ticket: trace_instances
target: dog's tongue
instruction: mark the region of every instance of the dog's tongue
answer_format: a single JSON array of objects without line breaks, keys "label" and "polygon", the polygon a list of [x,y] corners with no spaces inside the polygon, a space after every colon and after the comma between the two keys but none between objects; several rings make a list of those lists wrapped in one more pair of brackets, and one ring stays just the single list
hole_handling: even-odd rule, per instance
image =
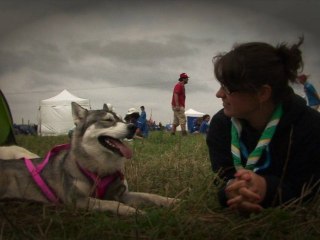
[{"label": "dog's tongue", "polygon": [[132,150],[121,142],[121,141],[113,139],[108,140],[113,143],[119,150],[124,157],[128,159],[132,158],[133,152],[132,154]]}]

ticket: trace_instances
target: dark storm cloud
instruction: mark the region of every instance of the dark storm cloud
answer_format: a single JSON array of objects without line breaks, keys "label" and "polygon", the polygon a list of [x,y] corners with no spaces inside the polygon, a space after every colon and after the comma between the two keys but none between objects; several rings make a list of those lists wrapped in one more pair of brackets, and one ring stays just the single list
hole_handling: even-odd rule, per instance
[{"label": "dark storm cloud", "polygon": [[187,105],[200,111],[212,113],[221,107],[221,103],[213,96],[219,85],[214,81],[212,59],[215,54],[229,50],[235,42],[258,41],[266,41],[270,43],[277,43],[281,41],[295,42],[301,34],[305,35],[304,53],[306,57],[306,68],[316,80],[320,77],[318,68],[320,59],[318,54],[319,30],[318,24],[319,18],[320,0],[215,0],[209,1],[201,0],[195,1],[110,0],[106,1],[82,0],[1,0],[0,8],[0,82],[12,108],[14,117],[19,119],[25,114],[35,118],[37,105],[40,99],[53,96],[65,88],[80,97],[88,98],[100,107],[105,100],[119,104],[118,108],[122,113],[129,107],[142,104],[159,110],[159,115],[169,122],[171,114],[170,103],[172,87],[178,80],[179,73],[186,72],[191,76],[187,89]]},{"label": "dark storm cloud", "polygon": [[176,40],[175,38],[171,38],[164,42],[159,42],[141,39],[139,40],[127,40],[111,41],[104,44],[97,41],[86,42],[75,46],[74,53],[75,59],[88,56],[93,57],[100,57],[121,62],[122,63],[141,65],[158,63],[159,59],[182,58],[188,57],[192,57],[198,50],[197,48],[193,48],[187,45],[186,40],[182,41]]},{"label": "dark storm cloud", "polygon": [[[230,1],[228,2],[232,2],[233,6],[242,9],[249,9],[258,14],[268,15],[273,18],[277,19],[277,21],[283,21],[293,25],[301,29],[305,32],[311,32],[314,36],[320,37],[320,29],[317,24],[319,21],[319,17],[320,1],[314,0],[293,0],[289,1],[279,0],[267,0],[269,1],[259,0],[255,1],[249,0],[243,0],[241,1]],[[225,3],[229,1],[227,0]]]},{"label": "dark storm cloud", "polygon": [[34,69],[36,71],[47,73],[52,73],[52,69],[57,68],[62,68],[66,65],[67,61],[63,56],[57,46],[52,44],[38,41],[33,41],[27,48],[19,49],[8,49],[0,51],[0,74],[5,74],[9,71],[13,71],[18,70],[25,67]]}]

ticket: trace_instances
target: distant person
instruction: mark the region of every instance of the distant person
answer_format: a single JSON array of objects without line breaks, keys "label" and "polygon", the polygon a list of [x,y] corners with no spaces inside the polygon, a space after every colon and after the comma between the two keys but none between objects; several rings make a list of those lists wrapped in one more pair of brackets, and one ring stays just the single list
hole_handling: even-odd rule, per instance
[{"label": "distant person", "polygon": [[203,117],[198,117],[194,119],[192,125],[191,133],[199,133],[200,131],[200,127],[203,119],[201,118]]},{"label": "distant person", "polygon": [[142,133],[141,127],[141,123],[139,122],[140,116],[140,115],[139,111],[135,108],[129,108],[127,112],[124,119],[127,123],[133,123],[136,128],[135,134],[133,138],[138,139],[143,139],[144,137]]},{"label": "distant person", "polygon": [[136,134],[145,138],[149,137],[148,136],[149,130],[147,122],[147,118],[144,105],[140,107],[141,113],[140,111],[140,116],[137,121],[138,121],[137,130]]},{"label": "distant person", "polygon": [[199,129],[199,132],[203,134],[207,134],[209,129],[209,127],[210,115],[206,114],[202,117],[202,121]]},{"label": "distant person", "polygon": [[189,77],[186,73],[181,73],[179,78],[178,80],[179,82],[174,86],[171,104],[174,115],[173,123],[172,128],[171,134],[175,136],[176,130],[176,129],[180,124],[181,128],[182,132],[181,132],[183,136],[187,135],[186,126],[185,104],[186,96],[185,85],[188,83]]},{"label": "distant person", "polygon": [[129,108],[124,118],[124,119],[127,123],[131,123],[135,125],[137,124],[137,120],[139,119],[140,115],[139,111],[135,108]]},{"label": "distant person", "polygon": [[[129,108],[124,118],[124,119],[127,123],[131,123],[137,128],[138,128],[138,120],[140,116],[140,115],[139,111],[135,108]],[[137,130],[136,128],[136,132],[133,138],[143,139],[141,138],[143,137],[136,134],[137,132]],[[125,139],[128,140],[129,142],[129,139]]]},{"label": "distant person", "polygon": [[307,99],[308,106],[316,110],[319,110],[320,102],[320,98],[314,86],[309,82],[306,80],[310,77],[304,74],[300,74],[302,75],[299,75],[297,79],[298,79],[299,83],[301,83],[304,87],[304,91],[306,95]]},{"label": "distant person", "polygon": [[320,181],[320,157],[319,153],[320,139],[320,113],[313,110],[305,104],[305,100],[296,94],[290,86],[289,82],[294,83],[297,77],[297,73],[303,66],[302,54],[300,48],[304,38],[301,38],[299,42],[290,46],[285,43],[274,46],[261,42],[251,42],[233,46],[231,51],[218,55],[213,59],[215,76],[221,86],[215,97],[222,99],[223,109],[214,115],[211,121],[207,138],[207,143],[213,171],[224,181],[218,195],[221,204],[233,210],[247,214],[258,212],[265,208],[279,205],[294,201],[298,203],[311,200],[319,195]]}]

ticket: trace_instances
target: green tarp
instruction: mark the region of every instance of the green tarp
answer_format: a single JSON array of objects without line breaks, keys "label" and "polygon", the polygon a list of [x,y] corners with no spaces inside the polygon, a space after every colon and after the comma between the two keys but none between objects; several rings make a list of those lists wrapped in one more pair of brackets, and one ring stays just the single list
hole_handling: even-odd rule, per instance
[{"label": "green tarp", "polygon": [[0,145],[9,145],[16,144],[16,142],[13,129],[13,122],[12,117],[9,106],[1,90],[0,91]]}]

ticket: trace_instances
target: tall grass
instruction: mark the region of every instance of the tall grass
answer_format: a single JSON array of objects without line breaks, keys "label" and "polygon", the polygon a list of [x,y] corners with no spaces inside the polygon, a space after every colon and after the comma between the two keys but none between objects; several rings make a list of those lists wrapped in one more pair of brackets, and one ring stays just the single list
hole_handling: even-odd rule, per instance
[{"label": "tall grass", "polygon": [[[272,209],[266,209],[262,213],[245,218],[227,209],[221,209],[217,202],[216,195],[216,188],[213,182],[217,180],[212,173],[204,137],[200,135],[190,135],[186,137],[172,136],[165,132],[152,132],[148,139],[129,142],[134,152],[134,158],[126,163],[126,176],[131,191],[137,191],[150,192],[182,199],[179,204],[171,208],[142,207],[148,213],[144,216],[139,215],[128,217],[115,216],[109,213],[90,212],[73,208],[69,206],[54,206],[28,202],[11,201],[0,203],[0,239],[298,239],[319,239],[320,235],[320,198],[305,206],[297,206],[289,208],[280,207]],[[69,142],[68,137],[50,137],[18,136],[18,144],[42,156],[54,145]]]}]

